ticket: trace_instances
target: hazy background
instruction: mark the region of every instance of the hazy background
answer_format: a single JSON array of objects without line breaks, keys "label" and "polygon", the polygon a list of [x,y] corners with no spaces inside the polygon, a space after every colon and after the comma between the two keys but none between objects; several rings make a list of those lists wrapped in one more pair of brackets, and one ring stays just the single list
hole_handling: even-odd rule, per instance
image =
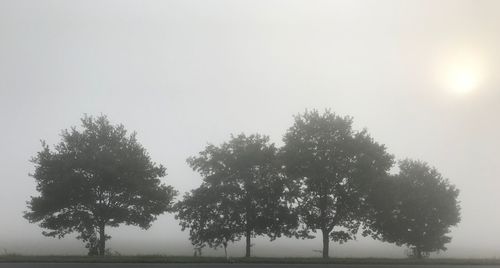
[{"label": "hazy background", "polygon": [[[339,114],[354,116],[356,128],[367,127],[372,136],[400,159],[406,157],[424,160],[435,166],[461,190],[462,222],[452,231],[453,241],[441,257],[500,257],[500,156],[500,78],[500,1],[461,0],[385,1],[288,1],[138,1],[46,1],[0,0],[0,250],[26,254],[87,254],[83,244],[70,236],[61,240],[42,237],[40,228],[21,217],[29,197],[36,194],[34,180],[28,176],[34,167],[29,161],[40,148],[40,138],[51,144],[58,142],[61,130],[78,124],[84,113],[92,115],[107,114],[113,123],[123,123],[128,130],[137,130],[139,141],[146,147],[154,161],[166,165],[169,175],[163,180],[183,193],[199,185],[202,179],[187,166],[184,160],[202,150],[207,143],[219,143],[228,139],[231,133],[267,133],[279,146],[285,130],[293,123],[293,115],[309,109],[331,109]],[[154,253],[176,255],[193,253],[187,233],[182,231],[172,215],[163,215],[146,231],[126,226],[110,230],[112,237],[109,246],[123,254]],[[321,248],[321,240],[279,240],[272,243],[263,238],[256,240],[252,254],[259,256],[320,256],[312,250]],[[361,237],[344,245],[332,244],[334,256],[373,256],[404,257],[404,248]],[[481,76],[474,91],[464,94],[454,92],[442,74],[456,62],[470,63]],[[243,255],[243,244],[230,245],[230,255]],[[222,255],[222,250],[210,253]]]}]

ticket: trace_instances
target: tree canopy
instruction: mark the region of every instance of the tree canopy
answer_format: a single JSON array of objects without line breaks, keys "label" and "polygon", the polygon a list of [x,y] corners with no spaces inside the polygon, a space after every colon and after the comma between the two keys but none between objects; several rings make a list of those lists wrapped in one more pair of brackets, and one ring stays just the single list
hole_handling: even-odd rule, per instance
[{"label": "tree canopy", "polygon": [[432,252],[446,249],[445,244],[451,242],[451,237],[447,236],[450,231],[450,227],[455,226],[460,220],[460,208],[457,200],[459,191],[452,185],[435,169],[424,162],[406,159],[399,163],[399,174],[386,178],[377,183],[370,198],[370,202],[373,206],[373,210],[366,223],[372,229],[368,231],[376,238],[399,245],[408,245],[412,250],[412,254],[417,258],[421,258]]},{"label": "tree canopy", "polygon": [[176,192],[173,188],[162,183],[160,179],[166,175],[166,170],[163,166],[153,163],[145,149],[138,143],[135,132],[129,135],[123,125],[112,125],[105,116],[94,117],[86,116],[81,120],[82,129],[73,128],[63,131],[61,136],[62,140],[51,150],[46,143],[42,142],[42,150],[31,160],[35,165],[35,171],[32,175],[36,182],[39,195],[31,198],[24,216],[31,222],[38,222],[41,227],[47,230],[42,233],[47,236],[62,238],[67,234],[75,232],[79,234],[78,238],[85,242],[90,254],[104,255],[105,251],[105,241],[110,238],[105,232],[105,226],[117,227],[122,223],[147,229],[158,215],[170,210]]},{"label": "tree canopy", "polygon": [[[292,235],[297,225],[297,218],[289,207],[287,197],[289,192],[276,157],[278,149],[269,140],[268,136],[240,134],[219,146],[209,145],[198,156],[187,159],[190,166],[201,174],[203,178],[203,185],[186,196],[185,200],[178,205],[179,210],[178,217],[181,221],[181,225],[191,228],[191,237],[195,239],[194,243],[203,242],[216,245],[223,241],[231,241],[246,237],[246,256],[250,257],[251,238],[260,235],[266,235],[273,239],[282,235]],[[213,243],[213,237],[205,237],[207,230],[220,230],[215,221],[224,221],[228,228],[222,231],[223,236],[217,238],[217,242]],[[203,204],[208,207],[204,210],[195,211],[197,206]],[[208,222],[202,215],[212,215]],[[210,212],[206,210],[213,210],[215,214]],[[198,237],[204,237],[199,242]]]},{"label": "tree canopy", "polygon": [[385,176],[393,163],[393,157],[387,153],[385,147],[374,141],[369,135],[366,130],[356,131],[352,129],[352,117],[341,117],[327,110],[322,114],[316,111],[310,111],[295,117],[294,125],[286,132],[281,155],[290,184],[296,186],[294,192],[298,212],[302,225],[301,233],[303,237],[310,237],[310,232],[322,231],[323,239],[323,258],[329,258],[329,240],[343,242],[353,239],[358,230],[361,223],[360,219],[366,206],[365,199],[372,182],[379,177]]}]

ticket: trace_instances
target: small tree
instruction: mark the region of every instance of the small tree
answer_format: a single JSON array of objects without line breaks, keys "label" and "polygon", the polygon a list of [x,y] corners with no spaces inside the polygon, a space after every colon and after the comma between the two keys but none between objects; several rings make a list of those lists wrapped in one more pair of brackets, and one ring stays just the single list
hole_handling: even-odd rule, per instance
[{"label": "small tree", "polygon": [[320,115],[316,110],[296,117],[294,125],[289,129],[284,137],[284,146],[282,150],[282,157],[290,184],[296,186],[294,193],[296,200],[297,208],[303,227],[300,233],[304,237],[311,237],[310,232],[321,231],[323,236],[323,258],[329,258],[329,240],[343,242],[353,239],[359,228],[366,205],[365,199],[372,182],[379,177],[384,176],[393,163],[393,157],[386,153],[384,146],[374,142],[365,130],[357,132],[352,129],[352,119],[348,117],[340,117],[328,111]]},{"label": "small tree", "polygon": [[[297,219],[290,209],[287,198],[289,190],[281,173],[281,168],[276,158],[277,150],[274,144],[269,144],[269,137],[258,135],[246,136],[242,134],[219,146],[209,145],[199,156],[188,159],[190,166],[202,175],[204,182],[200,191],[208,189],[214,197],[211,204],[205,203],[216,212],[221,210],[221,214],[215,213],[208,213],[210,222],[215,221],[223,215],[225,224],[234,232],[228,236],[230,241],[244,236],[246,240],[246,257],[250,257],[251,238],[260,235],[266,235],[273,239],[282,235],[291,236],[297,226]],[[190,226],[204,225],[195,218],[187,217]],[[181,206],[189,205],[190,199],[197,195],[195,190]],[[223,230],[215,228],[215,232],[220,234]],[[196,230],[197,234],[202,230]]]},{"label": "small tree", "polygon": [[[228,243],[239,240],[241,232],[239,222],[240,215],[234,211],[233,202],[223,193],[232,191],[230,185],[212,186],[207,184],[203,184],[198,188],[185,195],[183,200],[178,202],[174,207],[177,212],[176,219],[180,220],[180,225],[182,226],[182,230],[189,229],[190,239],[195,248],[201,248],[207,245],[212,248],[224,247],[225,257],[228,258],[227,251]],[[225,189],[218,189],[218,187],[225,187]]]},{"label": "small tree", "polygon": [[370,228],[366,233],[371,233],[373,237],[389,242],[410,247],[412,256],[420,259],[432,252],[440,250],[446,250],[445,244],[451,242],[451,237],[445,235],[450,232],[450,227],[460,223],[460,209],[457,199],[459,191],[452,185],[434,168],[423,162],[411,160],[404,160],[399,163],[400,172],[396,175],[388,177],[378,183],[370,197],[370,202],[374,208],[366,224]]},{"label": "small tree", "polygon": [[35,171],[32,176],[36,180],[39,196],[32,197],[28,204],[28,210],[24,216],[31,222],[38,222],[42,228],[50,230],[42,233],[47,236],[62,238],[68,233],[79,232],[78,238],[85,242],[90,254],[105,255],[105,241],[111,237],[105,234],[105,226],[117,227],[122,223],[147,229],[158,215],[170,210],[172,201],[176,193],[172,187],[161,183],[160,178],[165,176],[165,168],[152,162],[145,149],[137,142],[135,133],[129,135],[122,125],[113,126],[104,115],[97,118],[86,116],[82,119],[82,131],[73,128],[62,132],[62,141],[51,150],[43,141],[43,148],[32,161],[35,165]]}]

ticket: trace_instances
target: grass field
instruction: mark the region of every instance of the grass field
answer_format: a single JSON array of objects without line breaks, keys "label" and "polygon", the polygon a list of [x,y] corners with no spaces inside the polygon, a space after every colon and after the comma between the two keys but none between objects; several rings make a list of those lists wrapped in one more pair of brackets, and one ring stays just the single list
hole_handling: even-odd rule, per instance
[{"label": "grass field", "polygon": [[[73,263],[225,263],[229,261],[222,257],[196,257],[174,256],[147,255],[129,256],[110,256],[100,257],[78,256],[39,256],[17,255],[0,255],[0,262],[28,262]],[[289,264],[293,263],[302,264],[322,264],[326,263],[337,264],[429,264],[435,265],[437,264],[458,265],[500,265],[500,259],[426,259],[422,260],[408,259],[363,258],[333,258],[325,260],[321,258],[267,258],[253,257],[251,258],[232,258],[229,262],[240,263],[280,263]]]}]

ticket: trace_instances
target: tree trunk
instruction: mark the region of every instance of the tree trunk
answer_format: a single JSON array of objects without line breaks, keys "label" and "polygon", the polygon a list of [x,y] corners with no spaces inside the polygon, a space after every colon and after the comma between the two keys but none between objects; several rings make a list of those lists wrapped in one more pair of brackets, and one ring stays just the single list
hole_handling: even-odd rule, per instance
[{"label": "tree trunk", "polygon": [[417,247],[416,246],[415,251],[414,253],[416,258],[420,260],[423,259],[422,252],[420,248],[421,247]]},{"label": "tree trunk", "polygon": [[226,260],[228,260],[227,248],[227,244],[224,243],[223,247],[224,245],[224,249]]},{"label": "tree trunk", "polygon": [[98,247],[100,257],[105,255],[105,242],[106,238],[105,231],[105,224],[101,224],[99,227],[99,245]]},{"label": "tree trunk", "polygon": [[322,250],[323,258],[327,259],[328,257],[329,259],[329,232],[326,230],[322,230],[323,238],[323,252]]},{"label": "tree trunk", "polygon": [[247,230],[246,233],[246,253],[245,257],[250,257],[251,253],[250,249],[251,247],[251,234],[250,230]]}]

